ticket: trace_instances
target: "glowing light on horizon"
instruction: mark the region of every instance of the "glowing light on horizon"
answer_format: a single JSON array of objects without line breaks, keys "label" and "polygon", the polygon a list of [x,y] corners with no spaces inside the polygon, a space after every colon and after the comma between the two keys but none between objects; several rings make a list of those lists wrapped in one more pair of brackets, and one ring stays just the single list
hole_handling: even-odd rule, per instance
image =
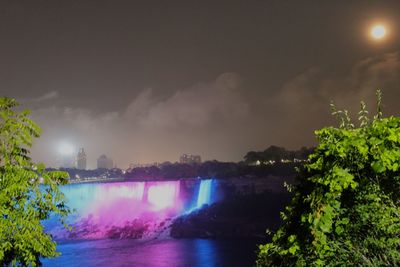
[{"label": "glowing light on horizon", "polygon": [[67,156],[73,155],[75,149],[73,145],[67,142],[63,142],[58,145],[58,150],[59,154]]}]

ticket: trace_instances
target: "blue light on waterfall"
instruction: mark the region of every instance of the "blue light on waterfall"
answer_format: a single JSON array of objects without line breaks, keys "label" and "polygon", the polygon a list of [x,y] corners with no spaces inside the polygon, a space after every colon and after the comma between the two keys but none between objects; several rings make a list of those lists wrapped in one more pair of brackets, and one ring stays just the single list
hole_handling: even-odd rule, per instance
[{"label": "blue light on waterfall", "polygon": [[208,204],[208,205],[211,204],[211,196],[212,184],[213,180],[212,179],[209,179],[205,180],[201,180],[198,196],[197,203],[197,208],[201,208],[203,205]]},{"label": "blue light on waterfall", "polygon": [[103,183],[69,184],[61,188],[67,200],[67,205],[75,211],[67,217],[67,221],[74,229],[72,234],[62,228],[58,221],[58,217],[54,216],[42,222],[46,230],[54,236],[60,239],[76,238],[81,239],[92,239],[105,238],[115,233],[109,229],[127,229],[133,225],[139,229],[144,225],[159,225],[167,219],[190,213],[195,210],[211,204],[216,201],[216,191],[217,181],[211,179],[203,180],[188,181],[189,186],[185,185],[186,181],[157,181],[135,182]]}]

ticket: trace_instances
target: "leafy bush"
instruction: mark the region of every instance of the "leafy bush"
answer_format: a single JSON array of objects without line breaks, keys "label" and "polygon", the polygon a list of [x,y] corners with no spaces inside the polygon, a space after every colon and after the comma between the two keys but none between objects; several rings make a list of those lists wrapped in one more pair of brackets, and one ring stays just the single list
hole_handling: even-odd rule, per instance
[{"label": "leafy bush", "polygon": [[35,266],[40,265],[40,257],[53,257],[59,255],[56,251],[56,244],[49,235],[45,233],[41,221],[46,219],[52,214],[59,214],[62,222],[69,211],[65,204],[63,195],[59,190],[58,185],[67,183],[68,174],[56,171],[46,172],[44,164],[34,164],[29,157],[29,148],[35,138],[39,136],[40,130],[36,124],[28,118],[29,111],[19,112],[15,111],[18,104],[15,100],[7,98],[0,98],[0,266],[21,266]]},{"label": "leafy bush", "polygon": [[298,185],[292,188],[294,194],[291,203],[282,214],[283,224],[274,235],[271,242],[260,246],[256,266],[400,266],[400,208],[399,204],[400,184],[400,117],[382,118],[381,105],[381,94],[378,90],[378,111],[371,122],[368,118],[368,113],[362,101],[359,115],[360,127],[354,127],[346,110],[338,112],[333,105],[333,112],[340,120],[340,128],[328,127],[315,132],[320,144],[309,158],[309,162],[305,165]]}]

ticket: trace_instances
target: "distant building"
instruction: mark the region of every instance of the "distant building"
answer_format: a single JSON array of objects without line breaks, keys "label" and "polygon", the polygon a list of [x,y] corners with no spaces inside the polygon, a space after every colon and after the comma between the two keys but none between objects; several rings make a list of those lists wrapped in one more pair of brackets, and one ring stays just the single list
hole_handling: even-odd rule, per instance
[{"label": "distant building", "polygon": [[201,157],[198,155],[197,155],[184,154],[180,156],[180,158],[179,162],[183,164],[195,164],[193,163],[200,164],[201,162]]},{"label": "distant building", "polygon": [[112,169],[113,167],[113,161],[112,159],[107,157],[107,156],[103,154],[97,160],[97,168],[102,169]]},{"label": "distant building", "polygon": [[78,153],[77,156],[77,169],[84,170],[86,169],[87,163],[87,159],[86,154],[84,150],[84,148],[80,148]]}]

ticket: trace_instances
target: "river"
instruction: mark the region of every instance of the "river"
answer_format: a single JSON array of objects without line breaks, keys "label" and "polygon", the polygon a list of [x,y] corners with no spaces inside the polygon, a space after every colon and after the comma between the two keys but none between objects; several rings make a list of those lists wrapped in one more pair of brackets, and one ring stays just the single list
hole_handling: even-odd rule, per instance
[{"label": "river", "polygon": [[81,241],[74,241],[62,242],[58,244],[58,249],[63,255],[53,259],[47,259],[43,260],[43,266],[48,267],[66,266],[71,267],[146,267],[248,267],[253,266],[255,261],[256,241],[235,239],[229,240],[193,239],[170,239],[146,241],[131,240],[103,239],[105,240]]}]

